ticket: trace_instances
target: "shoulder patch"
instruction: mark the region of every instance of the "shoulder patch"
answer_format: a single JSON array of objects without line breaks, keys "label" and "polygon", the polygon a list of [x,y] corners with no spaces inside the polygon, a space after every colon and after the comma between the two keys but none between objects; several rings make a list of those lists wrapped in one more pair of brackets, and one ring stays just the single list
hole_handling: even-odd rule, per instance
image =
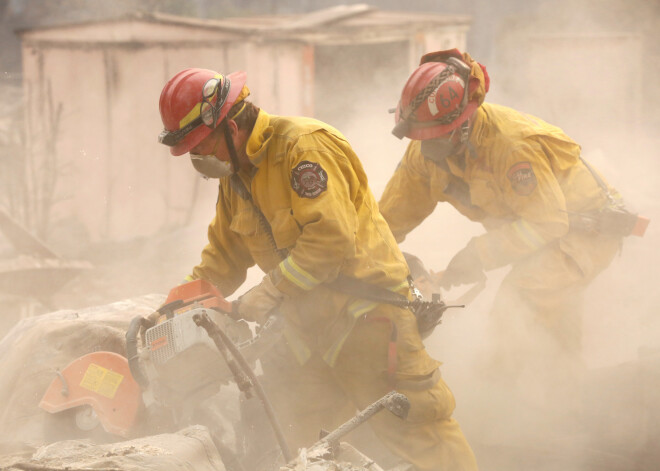
[{"label": "shoulder patch", "polygon": [[327,190],[328,177],[326,172],[319,163],[304,160],[300,162],[291,172],[291,187],[300,197],[307,198],[316,198],[323,192]]},{"label": "shoulder patch", "polygon": [[523,196],[527,196],[531,194],[538,184],[530,162],[516,162],[507,172],[507,176],[514,191]]}]

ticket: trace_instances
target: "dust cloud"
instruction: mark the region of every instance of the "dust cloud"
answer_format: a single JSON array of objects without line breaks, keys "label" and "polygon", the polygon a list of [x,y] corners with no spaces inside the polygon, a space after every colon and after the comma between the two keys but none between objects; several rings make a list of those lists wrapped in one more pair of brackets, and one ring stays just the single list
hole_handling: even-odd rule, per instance
[{"label": "dust cloud", "polygon": [[[494,338],[489,317],[493,299],[507,268],[489,272],[487,289],[463,310],[448,311],[440,328],[426,341],[429,352],[444,363],[442,373],[458,399],[455,415],[474,447],[481,469],[526,470],[651,469],[659,456],[651,441],[658,439],[658,427],[660,372],[660,321],[657,316],[660,297],[657,288],[657,267],[660,263],[659,236],[655,228],[660,212],[657,183],[659,135],[627,117],[617,114],[618,124],[608,127],[599,111],[609,106],[607,93],[597,98],[604,102],[593,108],[571,106],[572,96],[562,97],[560,84],[545,83],[553,102],[566,104],[558,114],[555,105],[544,109],[537,99],[534,114],[562,128],[583,146],[583,156],[617,188],[631,208],[653,220],[644,238],[627,237],[613,263],[588,287],[584,299],[575,299],[576,305],[583,305],[581,356],[565,359],[545,331],[532,323],[528,312],[511,312],[506,329],[499,329],[500,338]],[[381,91],[389,99],[370,103],[368,119],[354,118],[343,129],[363,160],[374,193],[379,196],[406,145],[389,134],[393,120],[385,111],[396,103],[391,87]],[[408,236],[400,248],[422,258],[428,269],[443,270],[452,256],[483,229],[460,215],[449,204],[440,204],[432,215]],[[493,93],[485,99],[530,113],[516,104],[529,104],[534,97],[525,96],[530,87],[520,87],[514,96],[501,92],[502,76],[491,72]],[[516,375],[506,374],[506,364],[499,363],[500,345],[515,346],[514,355],[522,368]],[[581,85],[589,80],[572,73],[569,81]],[[447,302],[458,297],[463,290],[443,294]],[[551,54],[568,53],[551,44]],[[603,61],[604,56],[590,57],[590,62]],[[495,64],[485,64],[494,71],[503,70]],[[568,95],[586,92],[573,89]],[[606,83],[610,77],[600,77]]]},{"label": "dust cloud", "polygon": [[[535,54],[528,59],[518,57],[516,65],[503,51],[493,55],[493,62],[485,64],[491,73],[491,91],[485,100],[527,111],[560,127],[583,146],[583,155],[618,189],[631,207],[652,221],[644,238],[627,237],[612,264],[590,285],[582,301],[582,351],[579,359],[564,359],[541,329],[529,321],[529,313],[512,311],[503,338],[493,338],[489,315],[494,298],[507,267],[488,273],[487,288],[464,309],[447,311],[443,323],[426,342],[431,355],[443,362],[442,373],[457,398],[456,417],[474,448],[481,470],[614,470],[651,469],[660,456],[652,443],[660,438],[660,344],[660,293],[657,276],[660,259],[660,190],[658,186],[660,137],[654,128],[645,124],[640,111],[617,114],[614,122],[608,108],[621,106],[621,95],[605,92],[619,89],[626,71],[599,69],[597,64],[606,63],[611,53],[584,40],[585,56],[575,57],[575,44],[556,37],[538,37],[527,45]],[[110,247],[93,247],[79,254],[99,267],[92,276],[68,286],[57,295],[55,304],[72,308],[104,303],[150,292],[164,293],[183,278],[197,261],[205,241],[206,225],[213,215],[214,199],[198,202],[209,207],[206,216],[197,217],[186,229],[149,239],[119,243]],[[323,118],[347,135],[363,162],[374,193],[378,199],[408,144],[390,135],[394,117],[387,110],[395,106],[408,71],[399,70],[386,77],[368,74],[352,80],[350,113],[330,109]],[[473,236],[483,233],[483,227],[466,219],[447,204],[443,204],[402,242],[401,249],[421,257],[428,269],[442,270],[454,254]],[[500,352],[495,346],[514,339],[522,369],[517,376],[503,374],[506,365],[498,360]],[[587,65],[562,76],[544,76],[534,59],[560,65],[562,58]],[[233,298],[259,281],[263,273],[252,268],[244,285]],[[660,104],[636,97],[645,110],[660,108]],[[442,294],[447,301],[460,297],[464,288]],[[593,83],[596,68],[601,86]],[[203,180],[202,185],[210,186],[216,183]],[[590,101],[578,98],[588,93]],[[502,38],[510,44],[514,37]]]}]

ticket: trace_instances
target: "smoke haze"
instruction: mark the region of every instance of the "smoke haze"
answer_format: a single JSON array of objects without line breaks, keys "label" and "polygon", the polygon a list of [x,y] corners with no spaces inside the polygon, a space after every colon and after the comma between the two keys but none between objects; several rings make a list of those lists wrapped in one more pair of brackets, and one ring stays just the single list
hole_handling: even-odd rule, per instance
[{"label": "smoke haze", "polygon": [[[531,325],[526,312],[512,312],[506,338],[493,338],[488,316],[497,289],[508,268],[489,272],[487,288],[464,309],[448,310],[442,324],[426,342],[429,352],[444,363],[441,372],[457,398],[456,417],[461,424],[483,470],[657,470],[660,411],[660,292],[657,277],[660,260],[660,191],[658,187],[660,138],[658,134],[660,95],[656,84],[659,48],[648,35],[649,25],[660,26],[657,7],[648,7],[640,30],[625,30],[634,20],[621,17],[620,26],[609,17],[594,13],[594,2],[582,1],[563,9],[555,2],[543,2],[536,15],[518,16],[512,11],[488,37],[481,31],[470,31],[468,43],[488,57],[473,57],[487,66],[491,76],[491,90],[485,100],[528,112],[562,128],[583,147],[583,156],[596,167],[636,211],[652,220],[644,238],[627,237],[616,260],[589,286],[584,299],[582,365],[563,359],[539,327]],[[206,242],[206,228],[214,213],[216,181],[204,181],[194,218],[186,228],[148,238],[81,248],[69,240],[58,246],[94,263],[93,275],[66,286],[53,300],[54,307],[76,309],[149,293],[165,293],[188,274]],[[319,116],[346,134],[364,164],[372,190],[378,199],[408,144],[390,135],[394,117],[387,110],[395,106],[409,70],[397,70],[388,76],[386,57],[377,71],[366,71],[357,81],[351,73],[350,108],[317,107]],[[401,249],[421,257],[428,269],[443,270],[452,256],[484,228],[468,220],[447,204],[443,204],[401,243]],[[516,382],[502,382],[494,344],[515,340],[525,361],[525,369]],[[15,323],[18,312],[47,313],[43,306],[26,309],[20,300],[9,298],[1,312]],[[255,267],[233,299],[259,281],[263,274]],[[575,366],[582,366],[580,379],[569,383],[564,380]],[[447,302],[460,296],[464,288],[443,294]],[[346,47],[346,60],[361,61],[359,50],[352,55]],[[194,171],[186,162],[180,163],[180,171]],[[488,2],[468,2],[473,9]],[[622,2],[610,2],[619,13]],[[331,93],[331,84],[325,83],[325,93]],[[331,78],[342,84],[341,74]]]}]

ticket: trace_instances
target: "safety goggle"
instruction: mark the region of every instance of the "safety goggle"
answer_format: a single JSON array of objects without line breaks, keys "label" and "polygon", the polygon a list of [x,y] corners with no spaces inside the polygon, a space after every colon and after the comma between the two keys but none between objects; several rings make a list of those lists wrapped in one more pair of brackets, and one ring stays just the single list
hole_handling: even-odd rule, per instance
[{"label": "safety goggle", "polygon": [[[231,84],[231,80],[227,77],[221,78],[210,78],[204,85],[202,91],[202,103],[200,109],[200,115],[192,121],[176,131],[163,130],[158,137],[159,142],[170,147],[177,145],[182,140],[191,132],[198,127],[203,124],[213,129],[222,108],[228,97]],[[211,103],[215,96],[215,104]]]}]

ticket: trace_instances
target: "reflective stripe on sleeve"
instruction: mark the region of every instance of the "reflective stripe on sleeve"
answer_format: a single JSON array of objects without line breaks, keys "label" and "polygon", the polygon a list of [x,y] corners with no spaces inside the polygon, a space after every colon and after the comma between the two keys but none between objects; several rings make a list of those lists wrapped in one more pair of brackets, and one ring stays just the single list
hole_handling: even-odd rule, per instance
[{"label": "reflective stripe on sleeve", "polygon": [[546,245],[546,241],[543,238],[530,224],[525,221],[521,219],[512,223],[511,225],[513,229],[523,242],[531,248],[537,249]]},{"label": "reflective stripe on sleeve", "polygon": [[320,281],[297,265],[293,260],[291,256],[289,256],[279,264],[279,268],[282,274],[291,282],[302,289],[309,290],[320,284]]},{"label": "reflective stripe on sleeve", "polygon": [[398,292],[404,289],[405,288],[409,288],[410,286],[408,280],[404,280],[398,285],[389,289],[391,290],[389,291]]}]

